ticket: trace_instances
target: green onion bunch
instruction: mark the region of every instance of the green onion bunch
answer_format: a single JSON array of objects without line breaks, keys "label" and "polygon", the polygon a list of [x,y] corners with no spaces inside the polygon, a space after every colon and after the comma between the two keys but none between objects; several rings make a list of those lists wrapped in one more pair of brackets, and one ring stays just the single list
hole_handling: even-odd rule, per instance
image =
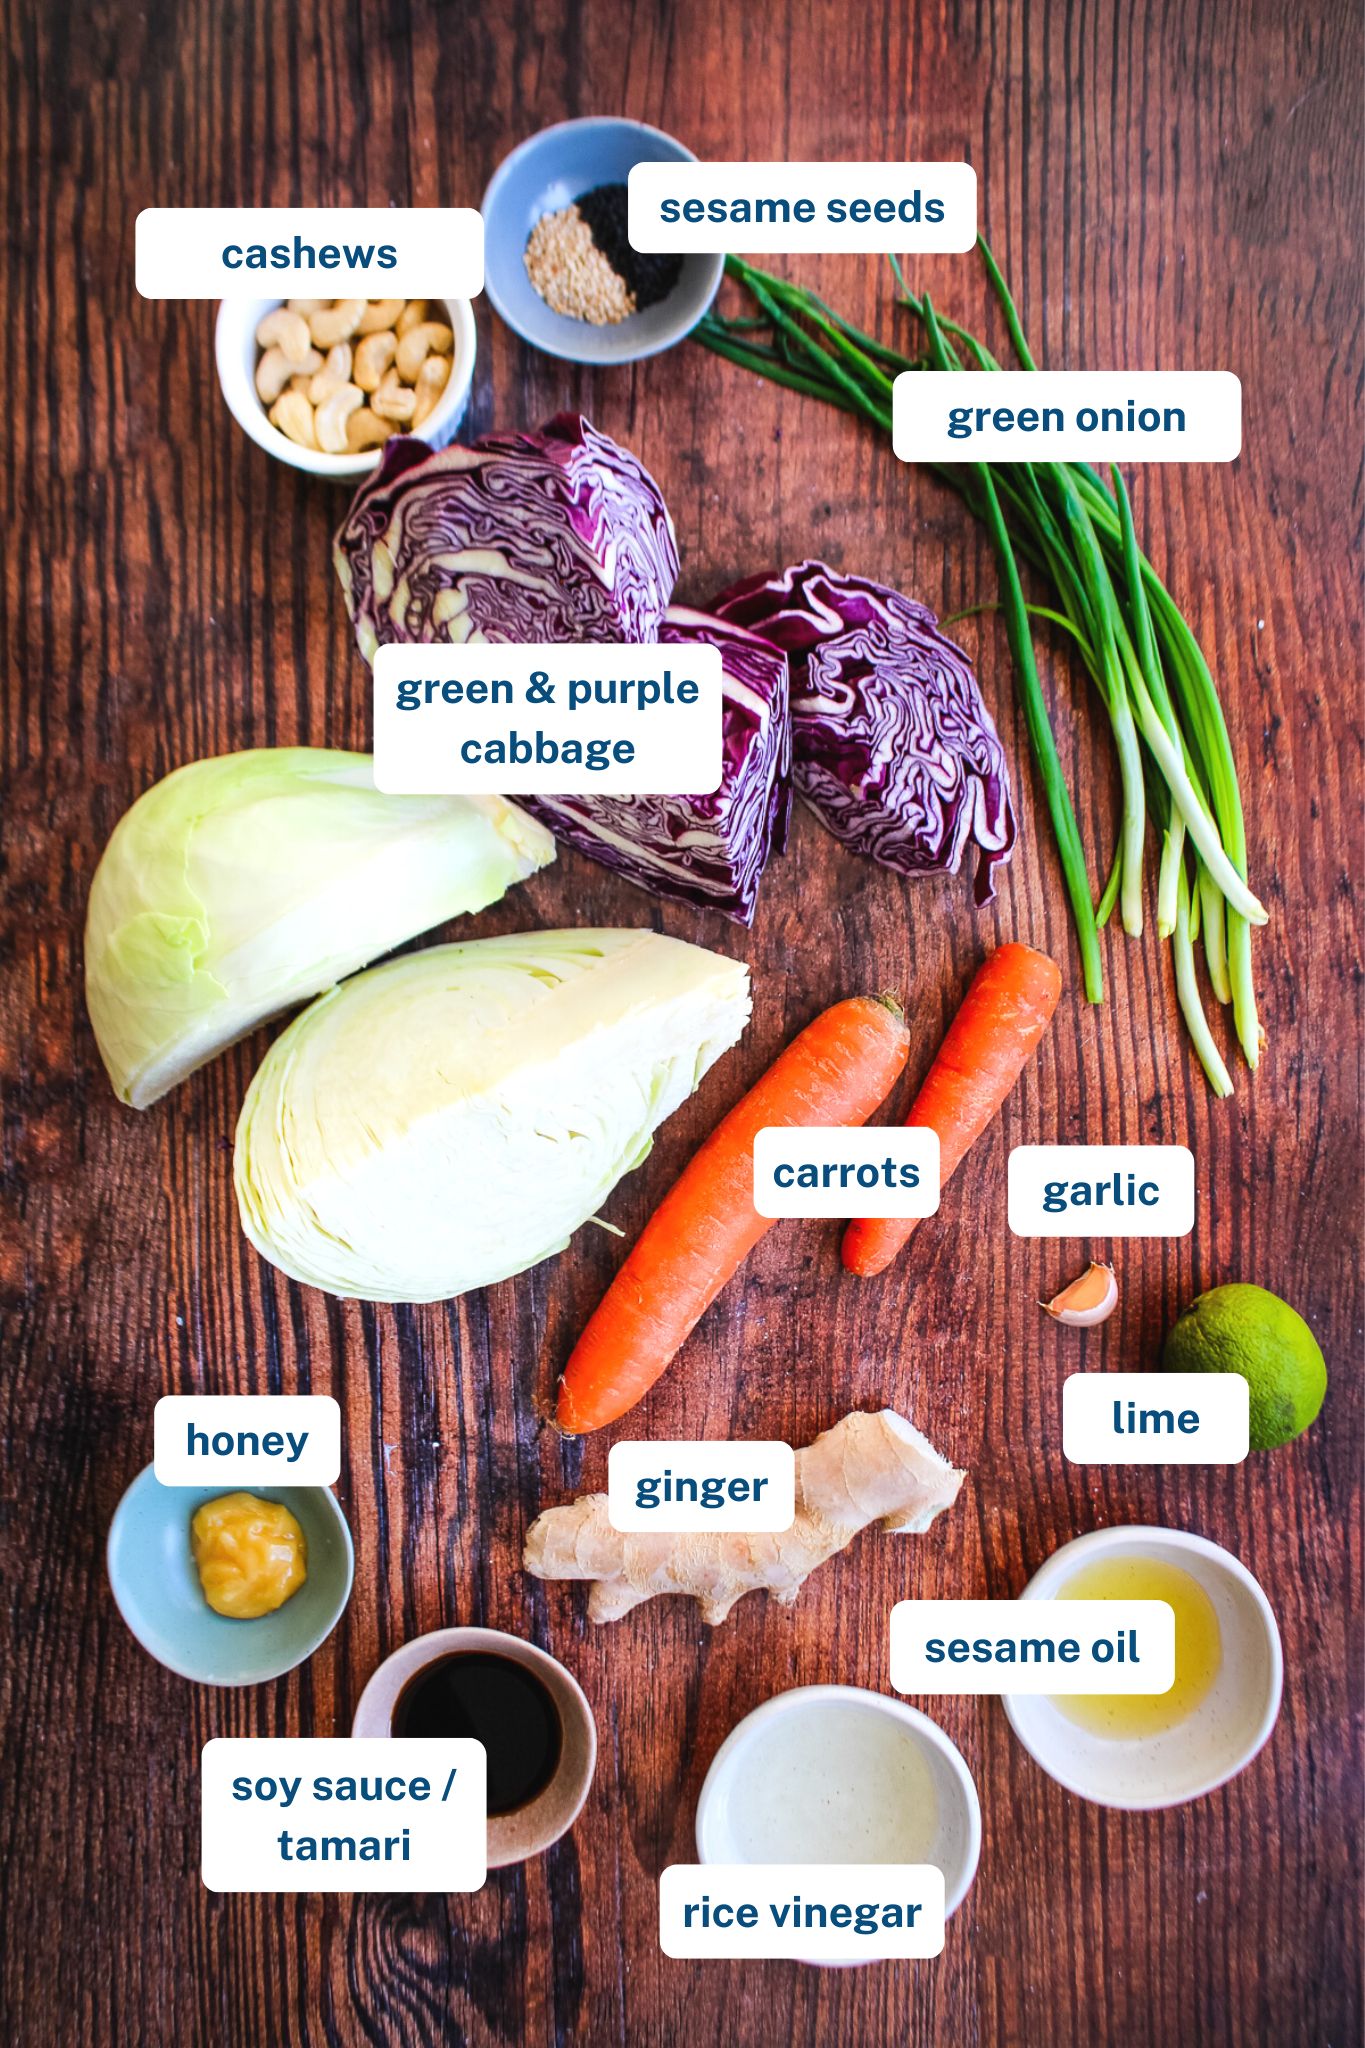
[{"label": "green onion bunch", "polygon": [[[987,528],[999,563],[1002,607],[1028,736],[1047,802],[1074,922],[1088,1000],[1104,998],[1098,934],[1116,907],[1125,932],[1137,936],[1143,928],[1143,869],[1149,814],[1161,846],[1156,909],[1159,936],[1172,942],[1178,1003],[1214,1093],[1231,1095],[1232,1080],[1204,1013],[1194,951],[1201,940],[1209,983],[1217,1002],[1231,1005],[1235,1031],[1250,1068],[1257,1065],[1261,1043],[1251,966],[1251,926],[1266,922],[1266,912],[1248,886],[1244,821],[1235,763],[1212,675],[1192,630],[1138,546],[1129,499],[1117,467],[1108,481],[1085,463],[928,464]],[[905,371],[1002,368],[985,344],[910,290],[893,258],[900,303],[917,321],[924,345],[912,356],[887,346],[845,320],[816,294],[730,256],[725,267],[755,302],[754,316],[730,319],[712,310],[694,331],[694,338],[741,367],[863,417],[890,434],[893,379]],[[1122,813],[1107,883],[1095,903],[1071,798],[1063,775],[1035,658],[1030,618],[1064,629],[1076,647],[1108,717],[1119,765]],[[1019,364],[1036,369],[1014,302],[987,245],[977,244]],[[1021,563],[1046,580],[1048,603],[1025,603]]]}]

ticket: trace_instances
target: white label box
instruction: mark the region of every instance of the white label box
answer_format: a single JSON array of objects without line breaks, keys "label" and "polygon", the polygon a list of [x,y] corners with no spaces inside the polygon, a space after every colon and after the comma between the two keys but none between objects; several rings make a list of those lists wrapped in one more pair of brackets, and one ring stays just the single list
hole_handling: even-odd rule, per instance
[{"label": "white label box", "polygon": [[636,164],[628,178],[628,236],[633,248],[646,253],[786,252],[965,253],[973,248],[977,231],[977,179],[974,167],[962,162],[736,162]]},{"label": "white label box", "polygon": [[1063,1452],[1070,1462],[1085,1465],[1191,1465],[1240,1463],[1249,1450],[1249,1386],[1238,1373],[1072,1373],[1063,1385]]},{"label": "white label box", "polygon": [[893,384],[893,447],[900,460],[924,462],[1231,462],[1241,453],[1242,397],[1239,377],[1229,371],[932,371],[901,372]]},{"label": "white label box", "polygon": [[1193,1229],[1195,1202],[1195,1162],[1188,1147],[1144,1145],[1041,1145],[1016,1147],[1010,1152],[1007,1171],[1009,1228],[1016,1236],[1044,1238],[1184,1237]]},{"label": "white label box", "polygon": [[613,1528],[624,1532],[691,1533],[707,1531],[780,1532],[790,1529],[795,1515],[794,1451],[788,1443],[767,1441],[630,1440],[613,1444],[608,1457],[608,1516]]},{"label": "white label box", "polygon": [[597,644],[589,645],[389,644],[379,646],[374,663],[374,773],[377,787],[392,794],[707,794],[719,787],[722,771],[722,695],[720,650],[709,646]]},{"label": "white label box", "polygon": [[135,232],[135,288],[144,298],[178,300],[242,297],[475,297],[483,288],[484,228],[481,214],[474,208],[213,207],[209,208],[146,208],[137,215]]},{"label": "white label box", "polygon": [[660,1947],[673,1958],[788,1958],[809,1962],[847,1963],[888,1958],[930,1958],[944,1948],[945,1894],[943,1872],[934,1865],[859,1864],[702,1864],[666,1866],[660,1876]]},{"label": "white label box", "polygon": [[173,1487],[215,1483],[234,1488],[276,1484],[332,1486],[341,1474],[341,1417],[338,1403],[330,1396],[162,1396],[154,1410],[154,1465],[157,1482]]},{"label": "white label box", "polygon": [[897,1692],[915,1694],[1159,1694],[1170,1690],[1175,1676],[1174,1612],[1165,1600],[994,1600],[900,1601],[892,1607],[890,1623],[890,1678]]},{"label": "white label box", "polygon": [[201,1756],[201,1875],[207,1889],[217,1892],[445,1892],[478,1890],[486,1879],[486,1755],[482,1743],[468,1738],[215,1738],[204,1745]]},{"label": "white label box", "polygon": [[939,1134],[927,1127],[777,1126],[758,1131],[754,1143],[754,1207],[763,1217],[926,1217],[939,1208]]}]

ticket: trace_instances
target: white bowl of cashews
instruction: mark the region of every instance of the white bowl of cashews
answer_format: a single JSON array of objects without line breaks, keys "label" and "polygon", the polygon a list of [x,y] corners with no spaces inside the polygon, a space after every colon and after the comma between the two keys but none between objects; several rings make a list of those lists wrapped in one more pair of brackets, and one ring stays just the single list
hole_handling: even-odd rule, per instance
[{"label": "white bowl of cashews", "polygon": [[442,447],[454,436],[469,402],[477,335],[471,305],[464,299],[332,301],[317,300],[229,299],[220,304],[215,337],[216,366],[224,397],[239,426],[268,453],[298,469],[340,479],[358,479],[377,467],[386,440],[396,433],[414,433],[433,447]]}]

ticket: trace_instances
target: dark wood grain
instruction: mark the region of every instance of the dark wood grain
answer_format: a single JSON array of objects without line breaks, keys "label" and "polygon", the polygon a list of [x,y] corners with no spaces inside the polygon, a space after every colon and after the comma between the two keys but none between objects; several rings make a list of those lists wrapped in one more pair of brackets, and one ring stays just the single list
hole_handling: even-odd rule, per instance
[{"label": "dark wood grain", "polygon": [[[22,2044],[303,2044],[801,2042],[1340,2048],[1358,2039],[1360,1514],[1358,1062],[1360,24],[1355,5],[1039,0],[632,4],[586,0],[474,6],[13,1],[3,41],[7,423],[1,593],[6,787],[3,952],[3,1672],[4,2036]],[[263,1033],[141,1117],[112,1102],[83,1012],[79,937],[89,876],[116,817],[151,780],[195,755],[275,741],[367,745],[367,686],[328,557],[343,497],[270,461],[235,428],[216,391],[209,305],[147,305],[132,289],[133,217],[146,203],[473,203],[507,147],[548,120],[618,110],[660,123],[709,157],[970,157],[995,245],[1050,364],[1234,368],[1246,388],[1246,453],[1233,467],[1147,468],[1133,484],[1143,538],[1215,657],[1249,805],[1253,876],[1275,919],[1256,956],[1268,1040],[1259,1076],[1217,1105],[1190,1059],[1157,943],[1105,940],[1111,999],[1097,1012],[1070,993],[1040,1057],[902,1262],[877,1284],[841,1278],[833,1228],[775,1228],[631,1428],[806,1439],[855,1404],[894,1402],[972,1475],[959,1505],[923,1542],[863,1538],[787,1611],[753,1598],[713,1635],[676,1603],[590,1633],[577,1595],[524,1578],[519,1543],[538,1509],[605,1475],[605,1443],[565,1448],[540,1421],[556,1370],[620,1255],[602,1232],[515,1282],[437,1309],[371,1309],[289,1286],[244,1244],[231,1195],[229,1138]],[[796,1681],[885,1682],[886,1613],[900,1595],[1011,1595],[1067,1536],[1119,1521],[1169,1521],[1231,1545],[1271,1591],[1288,1652],[1284,1713],[1268,1751],[1224,1793],[1163,1816],[1113,1816],[1066,1796],[1028,1761],[993,1700],[929,1702],[977,1771],[986,1821],[981,1873],[938,1961],[849,1972],[669,1962],[657,1948],[657,1872],[691,1855],[695,1794],[723,1733],[762,1697]],[[526,1631],[569,1661],[597,1707],[603,1757],[588,1811],[555,1851],[468,1898],[214,1898],[198,1882],[197,1754],[212,1734],[342,1733],[375,1662],[412,1632],[462,1620]],[[817,551],[953,611],[993,596],[990,559],[958,503],[856,426],[694,350],[602,376],[530,356],[482,304],[471,432],[526,424],[573,403],[643,455],[674,509],[690,600],[749,570]],[[242,1693],[194,1690],[142,1656],[111,1608],[101,1547],[119,1493],[149,1456],[155,1397],[193,1389],[333,1392],[347,1418],[341,1496],[358,1540],[356,1595],[332,1642],[288,1681]],[[750,933],[645,898],[568,853],[479,927],[648,921],[752,962],[754,1025],[610,1203],[631,1234],[701,1134],[793,1030],[842,992],[905,984],[921,1068],[983,950],[1014,935],[1075,959],[1000,635],[990,619],[965,626],[1013,763],[1025,829],[996,906],[978,915],[964,880],[906,883],[847,857],[804,815]],[[1151,1364],[1171,1316],[1200,1286],[1251,1277],[1300,1304],[1325,1343],[1333,1378],[1324,1418],[1300,1444],[1232,1470],[1085,1471],[1060,1455],[1060,1383],[1068,1368]],[[1043,1138],[1188,1141],[1200,1165],[1194,1236],[1123,1248],[1120,1313],[1084,1338],[1047,1325],[1033,1306],[1074,1263],[1066,1248],[1012,1240],[1003,1215],[1007,1148]],[[1047,675],[1088,846],[1109,843],[1113,774],[1080,682],[1052,652]],[[802,266],[869,327],[894,323],[880,266],[855,257]],[[989,317],[971,263],[924,265],[937,301]]]}]

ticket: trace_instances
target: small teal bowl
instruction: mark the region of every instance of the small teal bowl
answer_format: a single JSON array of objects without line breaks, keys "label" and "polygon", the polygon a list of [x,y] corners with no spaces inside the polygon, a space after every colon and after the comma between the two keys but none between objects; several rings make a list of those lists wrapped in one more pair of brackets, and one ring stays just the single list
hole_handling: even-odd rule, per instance
[{"label": "small teal bowl", "polygon": [[513,151],[496,170],[480,207],[485,221],[485,292],[498,315],[523,339],[550,356],[591,365],[624,364],[662,352],[686,336],[712,304],[724,271],[724,254],[685,254],[678,283],[664,299],[612,326],[594,326],[554,312],[533,288],[524,265],[524,250],[534,225],[543,213],[561,210],[597,186],[626,182],[635,163],[698,161],[681,143],[659,130],[622,118],[588,117],[545,128]]},{"label": "small teal bowl", "polygon": [[[306,1661],[329,1636],[347,1605],[353,1580],[354,1554],[349,1527],[330,1489],[319,1487],[233,1488],[229,1486],[171,1487],[162,1485],[149,1465],[124,1492],[109,1529],[106,1564],[116,1605],[137,1641],[157,1661],[184,1678],[215,1686],[242,1686],[274,1679]],[[204,1599],[191,1549],[190,1521],[202,1504],[233,1490],[246,1490],[286,1506],[298,1520],[307,1544],[307,1575],[304,1585],[274,1613],[250,1621],[217,1615]]]}]

